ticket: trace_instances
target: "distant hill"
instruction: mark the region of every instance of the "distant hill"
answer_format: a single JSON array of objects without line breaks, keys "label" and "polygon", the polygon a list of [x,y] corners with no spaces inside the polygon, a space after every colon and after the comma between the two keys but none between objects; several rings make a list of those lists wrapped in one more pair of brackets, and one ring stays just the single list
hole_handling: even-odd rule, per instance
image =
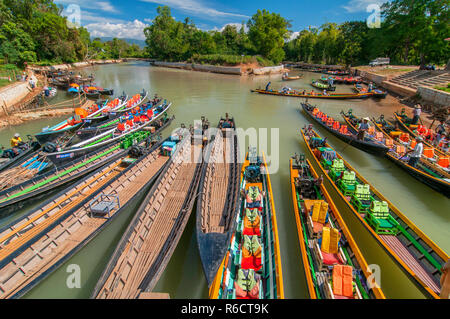
[{"label": "distant hill", "polygon": [[[123,40],[130,44],[136,44],[142,48],[143,48],[147,45],[146,44],[144,40],[133,39],[127,38],[121,38],[121,40]],[[113,40],[113,37],[99,37],[102,42],[105,42]],[[96,37],[91,37],[91,40],[95,38],[98,38]]]}]

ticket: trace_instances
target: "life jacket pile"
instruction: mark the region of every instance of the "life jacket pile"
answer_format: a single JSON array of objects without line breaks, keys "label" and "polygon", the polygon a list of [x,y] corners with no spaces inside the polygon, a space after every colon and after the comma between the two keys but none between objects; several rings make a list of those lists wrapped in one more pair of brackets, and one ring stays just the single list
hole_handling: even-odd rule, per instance
[{"label": "life jacket pile", "polygon": [[241,252],[242,256],[239,270],[238,270],[236,279],[234,283],[237,299],[259,299],[260,276],[256,273],[262,270],[262,258],[263,248],[261,242],[261,217],[263,197],[259,186],[250,186],[247,191],[246,197],[245,210],[243,220],[243,228],[241,245]]}]

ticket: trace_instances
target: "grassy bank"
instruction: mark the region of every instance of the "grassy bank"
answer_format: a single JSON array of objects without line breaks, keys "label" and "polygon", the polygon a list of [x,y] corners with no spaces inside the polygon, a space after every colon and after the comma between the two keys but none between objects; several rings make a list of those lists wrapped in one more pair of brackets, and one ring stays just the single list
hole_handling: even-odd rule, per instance
[{"label": "grassy bank", "polygon": [[195,54],[186,62],[190,63],[205,64],[223,66],[234,66],[244,64],[258,64],[263,67],[268,66],[273,66],[274,64],[273,62],[260,56],[252,56],[230,55],[219,54],[203,55]]},{"label": "grassy bank", "polygon": [[[21,74],[23,70],[17,67],[16,65],[12,64],[1,64],[0,67],[0,87],[3,87],[15,82],[16,80],[16,76]],[[8,80],[11,79],[11,81]]]},{"label": "grassy bank", "polygon": [[435,89],[447,92],[448,93],[450,93],[450,82],[449,84],[448,82],[447,87],[443,87],[439,86],[434,87]]}]

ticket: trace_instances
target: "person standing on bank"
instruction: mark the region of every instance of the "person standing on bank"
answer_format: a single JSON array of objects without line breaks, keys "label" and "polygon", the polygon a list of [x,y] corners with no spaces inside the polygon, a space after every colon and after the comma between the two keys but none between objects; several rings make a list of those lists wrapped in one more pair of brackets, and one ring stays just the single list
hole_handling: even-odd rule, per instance
[{"label": "person standing on bank", "polygon": [[422,155],[423,151],[423,142],[422,144],[423,139],[421,136],[417,136],[415,140],[417,142],[414,148],[414,149],[407,151],[405,155],[411,153],[409,163],[408,161],[408,165],[413,166],[411,167],[416,167]]},{"label": "person standing on bank", "polygon": [[420,104],[416,104],[413,111],[413,118],[411,122],[413,125],[417,124],[420,118],[421,112],[422,111],[421,108]]}]

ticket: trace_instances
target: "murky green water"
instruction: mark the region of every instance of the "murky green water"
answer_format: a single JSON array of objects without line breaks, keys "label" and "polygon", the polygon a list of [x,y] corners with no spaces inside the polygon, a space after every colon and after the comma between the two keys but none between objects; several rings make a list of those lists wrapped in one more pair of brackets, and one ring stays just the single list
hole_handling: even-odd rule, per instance
[{"label": "murky green water", "polygon": [[[285,84],[297,89],[311,91],[310,80],[321,75],[306,72],[301,80],[282,83],[281,76],[261,77],[242,77],[150,67],[146,62],[115,65],[96,66],[85,71],[96,73],[96,81],[104,87],[113,87],[119,95],[124,89],[129,95],[144,89],[173,101],[172,113],[177,117],[169,131],[183,123],[189,124],[204,114],[214,126],[220,117],[226,112],[235,117],[238,126],[244,128],[279,128],[280,167],[276,174],[271,175],[277,213],[285,291],[286,298],[304,298],[308,297],[298,242],[289,183],[289,157],[295,153],[307,152],[298,130],[310,121],[299,110],[300,99],[265,96],[250,93],[250,88],[263,87],[270,79],[273,88],[277,89]],[[450,253],[450,233],[449,200],[416,180],[384,158],[378,158],[351,147],[320,129],[321,135],[329,137],[330,144],[356,169],[446,252]],[[130,209],[110,224],[99,236],[28,294],[28,298],[88,298],[109,257],[135,211]],[[193,213],[178,246],[154,291],[168,292],[172,298],[207,298],[207,287],[203,275],[195,237],[195,213]],[[394,298],[422,297],[420,293],[385,253],[375,245],[373,240],[331,191],[362,252],[369,262],[381,265],[381,283],[386,296]],[[397,102],[389,97],[379,103],[373,100],[347,101],[313,101],[321,108],[338,119],[340,109],[352,108],[357,116],[386,114],[388,118],[393,111],[392,104]],[[81,289],[70,289],[66,287],[67,264],[80,264],[82,275]],[[41,126],[32,122],[22,126],[20,132],[38,131]],[[350,86],[338,86],[338,92],[350,92]],[[1,131],[1,144],[5,139],[5,131]]]}]

